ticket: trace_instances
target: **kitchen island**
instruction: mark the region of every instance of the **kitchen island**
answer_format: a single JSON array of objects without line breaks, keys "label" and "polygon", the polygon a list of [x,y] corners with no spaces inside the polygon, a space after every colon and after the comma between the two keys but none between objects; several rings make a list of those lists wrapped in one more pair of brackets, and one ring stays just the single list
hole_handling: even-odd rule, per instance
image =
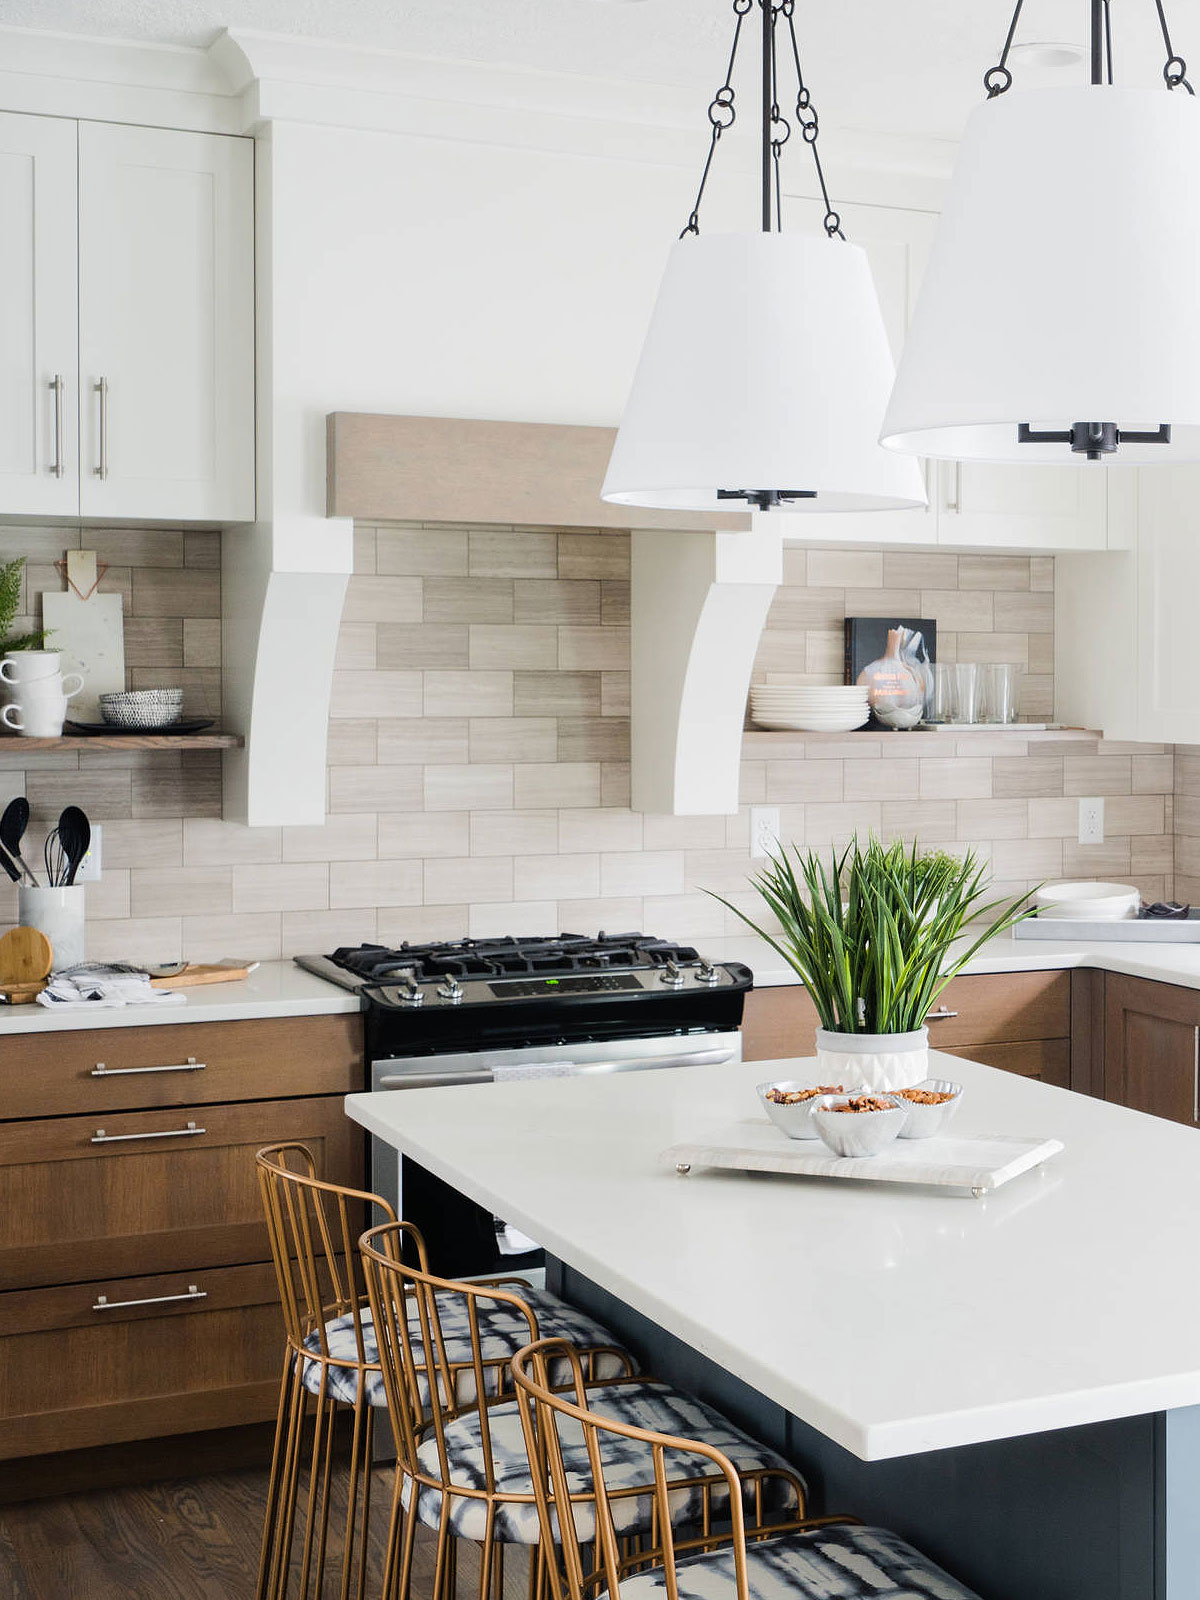
[{"label": "kitchen island", "polygon": [[961,1060],[934,1056],[934,1072],[966,1085],[956,1131],[1060,1138],[1066,1149],[1049,1163],[982,1200],[917,1188],[695,1171],[685,1179],[660,1160],[666,1147],[760,1118],[753,1084],[773,1076],[815,1079],[811,1060],[347,1097],[350,1116],[546,1245],[561,1288],[614,1323],[652,1367],[699,1389],[784,1450],[809,1473],[817,1510],[845,1510],[893,1525],[991,1600],[1189,1600],[1200,1594],[1200,1531],[1193,1510],[1200,1484],[1200,1266],[1194,1241],[1200,1206],[1200,1138],[1195,1131]]}]

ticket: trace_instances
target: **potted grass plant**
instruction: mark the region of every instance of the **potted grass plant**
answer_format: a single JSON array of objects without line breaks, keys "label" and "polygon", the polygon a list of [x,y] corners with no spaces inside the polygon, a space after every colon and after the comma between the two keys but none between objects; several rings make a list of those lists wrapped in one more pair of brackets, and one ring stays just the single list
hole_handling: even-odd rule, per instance
[{"label": "potted grass plant", "polygon": [[810,993],[820,1018],[816,1041],[822,1080],[879,1090],[907,1088],[928,1077],[928,1016],[945,987],[986,944],[1032,913],[1029,896],[988,900],[989,874],[971,850],[958,857],[897,842],[887,847],[873,836],[864,847],[855,838],[841,854],[781,848],[751,881],[782,930],[774,935],[729,901],[723,901],[787,962]]}]

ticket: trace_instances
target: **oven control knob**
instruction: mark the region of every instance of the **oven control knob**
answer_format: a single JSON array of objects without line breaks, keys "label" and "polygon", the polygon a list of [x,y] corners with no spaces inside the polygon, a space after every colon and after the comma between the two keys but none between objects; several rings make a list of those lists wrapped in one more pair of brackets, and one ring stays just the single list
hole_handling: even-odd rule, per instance
[{"label": "oven control knob", "polygon": [[425,997],[424,992],[416,982],[411,977],[402,978],[397,985],[398,998],[403,1005],[416,1006],[423,1004]]},{"label": "oven control knob", "polygon": [[706,958],[702,958],[697,972],[698,981],[707,985],[716,985],[719,981],[719,974],[711,961]]},{"label": "oven control knob", "polygon": [[679,988],[683,986],[685,982],[684,974],[674,960],[668,960],[663,969],[660,976],[660,982],[668,987]]},{"label": "oven control knob", "polygon": [[442,983],[438,985],[436,992],[438,998],[454,1004],[460,1003],[464,997],[465,991],[454,975],[448,975]]}]

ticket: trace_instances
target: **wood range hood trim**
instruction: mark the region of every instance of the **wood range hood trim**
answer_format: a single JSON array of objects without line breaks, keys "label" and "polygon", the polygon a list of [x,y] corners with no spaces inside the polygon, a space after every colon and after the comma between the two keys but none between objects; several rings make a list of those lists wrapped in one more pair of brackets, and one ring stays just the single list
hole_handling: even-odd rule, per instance
[{"label": "wood range hood trim", "polygon": [[631,530],[631,746],[633,807],[644,812],[686,815],[736,813],[743,721],[750,676],[766,614],[782,575],[782,535],[754,530],[749,515],[662,512],[608,505],[599,494],[616,430],[601,427],[338,412],[327,417],[328,516],[354,520]]}]

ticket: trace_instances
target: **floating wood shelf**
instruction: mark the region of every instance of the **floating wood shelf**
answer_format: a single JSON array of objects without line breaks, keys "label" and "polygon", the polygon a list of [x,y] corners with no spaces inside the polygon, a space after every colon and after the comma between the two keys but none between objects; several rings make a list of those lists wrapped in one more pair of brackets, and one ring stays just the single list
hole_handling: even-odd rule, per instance
[{"label": "floating wood shelf", "polygon": [[38,752],[80,751],[91,749],[108,751],[121,750],[134,751],[219,750],[242,748],[244,742],[242,736],[215,732],[189,735],[140,733],[90,735],[66,735],[55,738],[25,738],[18,736],[0,736],[0,753],[19,754]]},{"label": "floating wood shelf", "polygon": [[861,747],[866,743],[887,748],[889,753],[914,752],[918,750],[925,755],[952,754],[955,741],[991,738],[1026,743],[1099,740],[1103,735],[1097,731],[1071,727],[1046,727],[1043,723],[1029,729],[1020,723],[1001,726],[982,724],[941,732],[928,729],[896,730],[862,729],[838,733],[811,730],[768,730],[749,726],[743,731],[742,757],[763,759],[782,755],[782,747],[789,745],[804,746],[810,754],[818,748],[822,753]]}]

